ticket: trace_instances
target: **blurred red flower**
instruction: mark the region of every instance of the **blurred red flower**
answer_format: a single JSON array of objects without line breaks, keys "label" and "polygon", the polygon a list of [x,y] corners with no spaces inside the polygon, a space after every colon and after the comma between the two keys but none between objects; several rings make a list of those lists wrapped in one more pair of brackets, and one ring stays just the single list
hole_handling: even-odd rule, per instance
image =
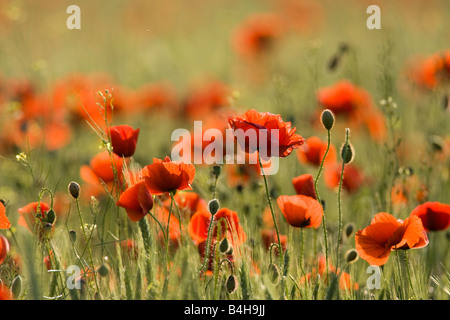
[{"label": "blurred red flower", "polygon": [[[305,164],[309,164],[313,165],[318,166],[320,165],[325,154],[327,147],[327,141],[322,141],[319,137],[313,136],[306,139],[303,145],[297,149],[297,155],[300,162]],[[336,149],[334,145],[330,143],[330,147],[325,160],[323,164],[328,164],[336,162],[337,158]]]},{"label": "blurred red flower", "polygon": [[[365,181],[364,175],[360,169],[353,164],[351,163],[345,165],[342,186],[346,191],[351,193],[357,191],[362,186]],[[338,188],[341,176],[342,164],[336,163],[335,164],[325,167],[324,175],[324,179],[325,183],[329,188],[333,189]]]},{"label": "blurred red flower", "polygon": [[22,226],[31,231],[34,229],[35,223],[35,219],[39,219],[42,222],[45,217],[46,213],[50,210],[50,206],[44,202],[32,202],[23,207],[19,208],[18,212],[20,215],[18,222],[19,225]]},{"label": "blurred red flower", "polygon": [[423,225],[426,231],[438,231],[447,229],[450,225],[450,205],[438,202],[425,202],[414,209],[410,214],[417,216],[421,219]]},{"label": "blurred red flower", "polygon": [[2,264],[5,260],[10,248],[8,240],[6,237],[0,235],[0,264]]},{"label": "blurred red flower", "polygon": [[3,202],[0,201],[0,229],[9,229],[11,226],[11,224],[7,216],[6,215],[6,209],[3,203]]},{"label": "blurred red flower", "polygon": [[296,194],[310,197],[317,200],[317,196],[315,192],[314,185],[314,180],[312,175],[310,174],[303,174],[294,178],[293,178],[292,182],[295,190],[296,190]]}]

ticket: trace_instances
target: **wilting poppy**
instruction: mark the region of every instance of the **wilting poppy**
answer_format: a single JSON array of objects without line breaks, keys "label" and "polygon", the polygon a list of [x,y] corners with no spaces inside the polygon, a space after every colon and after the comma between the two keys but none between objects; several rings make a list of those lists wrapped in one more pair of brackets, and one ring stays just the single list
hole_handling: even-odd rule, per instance
[{"label": "wilting poppy", "polygon": [[[280,157],[287,157],[292,151],[300,146],[304,143],[305,139],[296,133],[296,128],[291,126],[291,122],[284,122],[280,115],[276,115],[268,112],[261,113],[253,109],[246,111],[242,116],[233,117],[232,115],[228,119],[229,127],[235,131],[234,133],[243,150],[248,153],[253,153],[257,150],[263,159],[267,160],[267,157],[277,156]],[[244,139],[239,139],[239,129],[241,129],[243,134]],[[276,154],[272,154],[272,149],[274,149]]]},{"label": "wilting poppy", "polygon": [[416,215],[412,215],[403,221],[397,219],[389,213],[381,212],[374,216],[369,226],[364,229],[357,232],[355,236],[355,247],[360,257],[366,261],[371,265],[375,265],[380,266],[385,264],[388,260],[391,251],[400,249],[404,250],[425,247],[428,243],[428,239],[420,218]]},{"label": "wilting poppy", "polygon": [[299,195],[303,195],[311,197],[315,199],[317,199],[317,198],[314,187],[314,180],[312,175],[310,174],[303,174],[294,178],[293,178],[292,182],[297,194]]},{"label": "wilting poppy", "polygon": [[438,231],[447,229],[450,225],[450,205],[438,202],[426,202],[416,207],[411,213],[411,215],[418,216],[421,220],[424,227],[426,231]]},{"label": "wilting poppy", "polygon": [[109,132],[113,149],[113,152],[117,155],[121,157],[130,157],[134,155],[136,147],[140,129],[134,129],[128,125],[117,125],[119,126],[110,127]]},{"label": "wilting poppy", "polygon": [[[319,137],[313,136],[306,139],[303,145],[297,149],[297,154],[298,158],[301,163],[310,164],[318,167],[321,163],[325,154],[327,147],[327,141],[322,141]],[[324,164],[334,163],[337,159],[336,149],[334,145],[330,143],[330,147],[325,160],[324,159]]]},{"label": "wilting poppy", "polygon": [[3,203],[3,202],[0,201],[0,229],[9,229],[11,226],[11,224],[7,216],[6,215],[6,209]]},{"label": "wilting poppy", "polygon": [[[342,186],[347,192],[355,192],[362,186],[365,181],[365,178],[362,172],[358,167],[351,163],[344,166],[344,173],[343,177]],[[337,164],[330,165],[325,168],[324,175],[324,179],[325,183],[329,188],[333,189],[338,188],[341,176],[342,164],[336,163]]]},{"label": "wilting poppy", "polygon": [[314,198],[302,195],[298,195],[288,196],[284,195],[277,198],[277,203],[286,220],[291,226],[299,228],[311,228],[309,227],[317,228],[320,226],[323,214],[323,209],[321,204]]},{"label": "wilting poppy", "polygon": [[46,213],[50,210],[50,206],[44,202],[32,202],[23,207],[19,208],[18,211],[20,215],[18,222],[20,225],[26,228],[30,231],[34,229],[35,219],[42,221],[45,217]]},{"label": "wilting poppy", "polygon": [[6,237],[0,235],[0,264],[2,264],[5,260],[10,248],[9,243]]},{"label": "wilting poppy", "polygon": [[177,190],[192,190],[191,185],[194,179],[195,173],[195,169],[194,165],[176,161],[172,161],[167,156],[164,160],[153,158],[153,164],[147,165],[142,171],[143,177],[149,191],[155,195],[160,195],[169,192],[174,192]]}]

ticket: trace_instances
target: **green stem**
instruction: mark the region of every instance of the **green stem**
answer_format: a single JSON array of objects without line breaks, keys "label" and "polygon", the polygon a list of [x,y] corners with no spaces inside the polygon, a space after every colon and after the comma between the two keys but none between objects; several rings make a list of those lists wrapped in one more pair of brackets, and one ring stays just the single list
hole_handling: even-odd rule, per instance
[{"label": "green stem", "polygon": [[93,272],[95,283],[97,291],[98,292],[100,293],[100,289],[98,283],[97,277],[94,264],[92,252],[92,249],[89,243],[90,242],[86,234],[84,221],[83,218],[79,203],[79,199],[76,199],[76,202],[77,210],[80,220],[82,230],[83,234],[88,250],[89,257]]},{"label": "green stem", "polygon": [[409,261],[408,252],[409,251],[405,250],[405,262],[407,270],[408,278],[409,278],[409,282],[412,292],[414,299],[416,299],[416,295],[412,281],[411,273],[410,268]]},{"label": "green stem", "polygon": [[283,253],[278,227],[274,212],[272,205],[267,181],[266,176],[264,171],[259,153],[258,154],[258,158],[261,171],[264,180],[265,186],[266,195],[269,205],[277,236],[278,247],[279,251],[280,263],[280,268],[282,267],[283,263]]},{"label": "green stem", "polygon": [[[317,183],[323,169],[324,163],[325,160],[330,148],[331,140],[331,131],[327,129],[327,148],[323,157],[320,165],[319,170],[314,183],[314,187],[316,195],[316,197],[318,201],[322,205],[319,193],[317,187]],[[322,218],[322,223],[324,234],[325,257],[326,272],[327,280],[328,278],[329,269],[328,266],[328,240],[327,229],[326,220],[325,209]]]},{"label": "green stem", "polygon": [[346,130],[346,138],[344,146],[344,152],[342,156],[343,160],[342,159],[342,164],[338,193],[338,231],[337,252],[337,259],[336,270],[338,270],[340,266],[341,251],[341,247],[342,229],[343,228],[342,223],[342,212],[341,195],[344,172],[346,162],[345,162],[347,151],[346,145],[348,145],[349,135],[349,130]]}]

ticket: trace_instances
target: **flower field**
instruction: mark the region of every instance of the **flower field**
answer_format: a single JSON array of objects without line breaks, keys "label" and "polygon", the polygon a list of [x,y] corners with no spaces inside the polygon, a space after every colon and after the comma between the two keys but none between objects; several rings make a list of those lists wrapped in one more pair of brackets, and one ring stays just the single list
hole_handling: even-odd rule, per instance
[{"label": "flower field", "polygon": [[[239,300],[450,300],[450,3],[444,0],[419,1],[343,0],[224,0],[80,1],[75,5],[67,1],[4,0],[0,4],[0,270],[0,300],[180,300],[184,301]],[[253,313],[265,314],[259,305]],[[200,312],[193,307],[184,314]]]}]

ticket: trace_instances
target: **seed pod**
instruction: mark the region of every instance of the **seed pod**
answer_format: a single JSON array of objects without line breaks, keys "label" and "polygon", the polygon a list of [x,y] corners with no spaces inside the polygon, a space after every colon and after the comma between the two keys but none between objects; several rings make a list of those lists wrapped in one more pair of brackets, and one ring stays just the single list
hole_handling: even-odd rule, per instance
[{"label": "seed pod", "polygon": [[208,206],[209,212],[212,214],[210,215],[215,215],[219,209],[220,208],[220,204],[218,200],[217,199],[213,199],[209,201]]},{"label": "seed pod", "polygon": [[107,265],[103,264],[98,268],[97,272],[101,275],[99,276],[106,277],[109,273],[109,269]]},{"label": "seed pod", "polygon": [[78,199],[80,192],[80,186],[77,182],[73,181],[69,183],[68,190],[71,195],[74,199]]},{"label": "seed pod", "polygon": [[48,211],[46,217],[45,221],[49,224],[52,225],[55,223],[56,219],[56,215],[54,210],[52,209]]},{"label": "seed pod", "polygon": [[14,279],[11,286],[11,291],[15,299],[16,299],[20,296],[22,289],[22,279],[19,274]]},{"label": "seed pod", "polygon": [[281,277],[281,271],[279,267],[275,264],[271,263],[268,268],[268,272],[271,282],[276,285],[280,281]]},{"label": "seed pod", "polygon": [[359,257],[359,256],[358,252],[354,249],[351,249],[346,252],[345,256],[347,263],[353,263],[357,261]]},{"label": "seed pod", "polygon": [[212,171],[213,175],[217,177],[219,177],[219,176],[221,173],[221,166],[217,165],[215,165],[214,167],[213,165]]},{"label": "seed pod", "polygon": [[354,158],[354,149],[351,143],[346,143],[348,144],[344,144],[341,149],[341,158],[345,164],[348,164],[352,162]]},{"label": "seed pod", "polygon": [[229,294],[231,294],[235,292],[237,288],[238,285],[236,277],[232,274],[227,278],[225,285],[226,285],[226,289]]},{"label": "seed pod", "polygon": [[348,222],[350,223],[347,223],[344,227],[345,236],[348,238],[352,235],[356,228],[356,225],[352,222]]},{"label": "seed pod", "polygon": [[70,230],[69,233],[70,241],[71,239],[72,243],[75,243],[76,242],[77,234],[75,230]]},{"label": "seed pod", "polygon": [[225,238],[220,242],[219,247],[219,251],[224,254],[230,254],[231,251],[232,253],[232,247],[230,243],[227,238]]},{"label": "seed pod", "polygon": [[323,125],[327,130],[331,130],[334,125],[335,121],[335,119],[334,115],[332,111],[328,109],[326,109],[322,112],[321,117],[321,121]]}]

